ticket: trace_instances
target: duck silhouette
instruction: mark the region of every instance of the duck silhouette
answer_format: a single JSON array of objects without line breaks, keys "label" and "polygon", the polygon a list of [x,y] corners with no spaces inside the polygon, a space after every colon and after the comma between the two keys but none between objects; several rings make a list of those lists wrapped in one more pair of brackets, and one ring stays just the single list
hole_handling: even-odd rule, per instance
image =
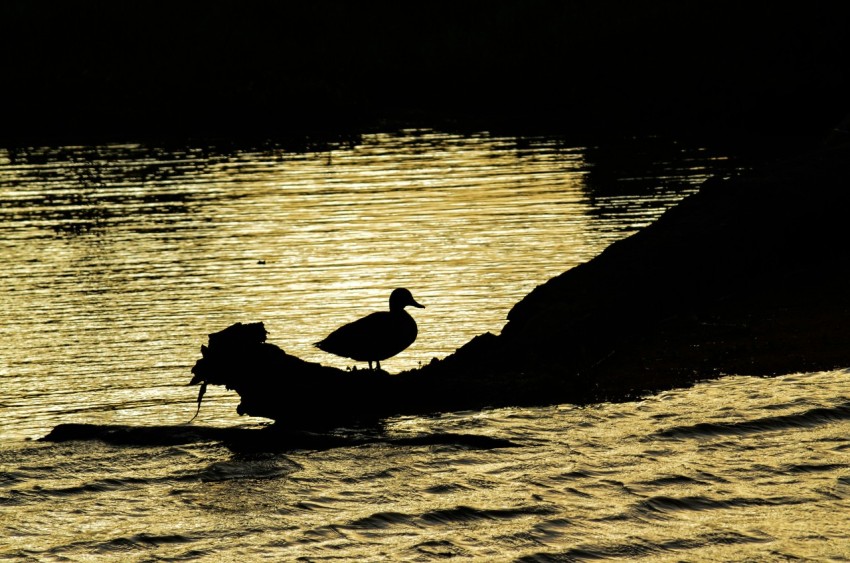
[{"label": "duck silhouette", "polygon": [[415,300],[410,291],[404,288],[398,288],[392,291],[389,300],[389,311],[374,312],[362,318],[342,326],[331,333],[323,340],[314,344],[317,348],[335,355],[369,363],[370,371],[374,361],[380,371],[380,361],[396,355],[411,345],[416,339],[418,332],[416,323],[412,316],[404,310],[406,306],[425,308]]}]

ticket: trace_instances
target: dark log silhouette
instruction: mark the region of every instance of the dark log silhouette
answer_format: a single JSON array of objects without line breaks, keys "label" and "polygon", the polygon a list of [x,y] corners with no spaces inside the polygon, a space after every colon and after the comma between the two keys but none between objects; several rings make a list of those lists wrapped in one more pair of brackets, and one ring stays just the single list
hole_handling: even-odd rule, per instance
[{"label": "dark log silhouette", "polygon": [[447,433],[405,434],[394,435],[385,433],[379,428],[372,428],[371,432],[317,433],[302,431],[292,431],[275,424],[261,428],[226,428],[195,425],[145,426],[105,425],[68,423],[56,426],[40,441],[55,442],[94,440],[120,446],[168,446],[207,442],[221,442],[236,453],[255,453],[300,450],[323,450],[340,447],[352,447],[366,444],[383,443],[399,446],[447,446],[466,449],[486,450],[521,446],[506,439],[473,434]]},{"label": "dark log silhouette", "polygon": [[271,418],[291,427],[329,426],[396,415],[503,406],[624,400],[726,374],[767,375],[850,366],[850,266],[848,216],[850,205],[850,143],[839,144],[732,179],[711,179],[696,193],[639,233],[613,244],[598,257],[540,285],[513,308],[501,335],[482,334],[448,357],[398,375],[362,370],[347,372],[299,360],[266,341],[262,323],[238,324],[212,335],[193,371],[192,384],[222,384],[242,396],[239,413]]}]

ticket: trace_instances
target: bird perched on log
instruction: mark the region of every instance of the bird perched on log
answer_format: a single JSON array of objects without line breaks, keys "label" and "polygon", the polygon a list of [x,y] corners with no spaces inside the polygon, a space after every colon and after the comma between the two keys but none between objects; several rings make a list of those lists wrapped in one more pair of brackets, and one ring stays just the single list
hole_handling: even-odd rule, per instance
[{"label": "bird perched on log", "polygon": [[411,345],[416,339],[418,332],[416,323],[412,316],[404,310],[406,306],[425,308],[413,298],[410,291],[404,288],[398,288],[392,291],[389,300],[389,311],[374,312],[362,318],[342,326],[334,331],[321,341],[313,345],[326,352],[358,361],[368,361],[370,371],[374,361],[380,371],[380,361],[396,355]]}]

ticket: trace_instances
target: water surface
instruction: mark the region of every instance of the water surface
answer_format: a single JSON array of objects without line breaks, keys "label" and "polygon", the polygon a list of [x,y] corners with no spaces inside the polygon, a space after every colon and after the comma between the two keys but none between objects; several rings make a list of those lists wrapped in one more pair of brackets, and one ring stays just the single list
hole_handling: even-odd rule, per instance
[{"label": "water surface", "polygon": [[[481,332],[501,330],[508,309],[538,283],[600,253],[606,246],[654,220],[711,175],[734,174],[746,167],[737,154],[655,138],[598,146],[573,146],[558,138],[515,138],[408,131],[296,152],[277,147],[242,149],[117,146],[0,149],[0,255],[4,288],[0,295],[0,558],[27,561],[439,560],[504,561],[576,561],[602,559],[669,561],[850,560],[850,386],[846,370],[771,378],[732,377],[624,404],[503,409],[390,419],[378,428],[338,429],[331,437],[338,446],[246,452],[203,434],[180,442],[166,426],[185,423],[194,412],[196,389],[185,386],[206,335],[238,321],[264,321],[272,341],[297,356],[345,368],[352,364],[310,346],[339,324],[385,306],[391,288],[406,285],[427,308],[414,311],[421,333],[414,346],[384,364],[393,373],[445,355]],[[136,429],[164,425],[153,444],[30,441],[69,421]],[[193,427],[255,428],[263,421],[235,416],[236,396],[215,387]],[[488,447],[481,437],[507,441],[515,447]]]},{"label": "water surface", "polygon": [[463,561],[585,561],[601,559],[663,561],[847,560],[850,554],[850,372],[827,372],[770,379],[733,377],[631,403],[484,411],[388,420],[382,435],[393,437],[451,433],[508,439],[520,447],[483,449],[462,445],[398,445],[380,441],[325,450],[246,455],[233,452],[214,441],[155,447],[109,445],[97,442],[31,443],[0,450],[0,523],[5,541],[0,557],[37,561],[148,561],[293,560],[434,561],[454,556]]}]

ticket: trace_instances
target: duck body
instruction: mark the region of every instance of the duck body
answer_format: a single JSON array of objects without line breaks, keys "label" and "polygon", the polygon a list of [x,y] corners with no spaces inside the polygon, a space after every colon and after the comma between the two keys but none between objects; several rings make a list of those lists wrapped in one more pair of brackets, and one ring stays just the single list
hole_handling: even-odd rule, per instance
[{"label": "duck body", "polygon": [[329,353],[359,361],[367,361],[371,370],[372,362],[376,362],[379,370],[381,361],[396,355],[404,350],[414,342],[418,333],[417,324],[411,315],[404,310],[406,306],[425,308],[415,300],[410,292],[403,288],[398,288],[390,295],[390,310],[372,313],[362,318],[342,326],[331,333],[323,340],[314,344],[318,348]]}]

